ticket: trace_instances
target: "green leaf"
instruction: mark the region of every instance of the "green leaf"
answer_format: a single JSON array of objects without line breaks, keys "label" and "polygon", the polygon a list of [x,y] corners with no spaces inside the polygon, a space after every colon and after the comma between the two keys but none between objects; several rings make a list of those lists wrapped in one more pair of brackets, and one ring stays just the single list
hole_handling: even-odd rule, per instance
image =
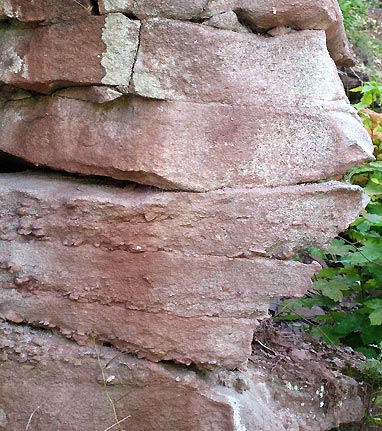
[{"label": "green leaf", "polygon": [[352,245],[347,244],[344,240],[340,239],[334,239],[331,244],[327,249],[327,253],[334,255],[340,256],[347,253],[351,251],[354,251],[355,247]]},{"label": "green leaf", "polygon": [[336,302],[340,301],[343,297],[343,292],[349,291],[349,287],[345,280],[339,279],[319,279],[314,284],[315,288],[319,289],[322,293],[324,295]]},{"label": "green leaf", "polygon": [[382,306],[381,308],[370,313],[369,318],[372,326],[381,325],[382,325]]}]

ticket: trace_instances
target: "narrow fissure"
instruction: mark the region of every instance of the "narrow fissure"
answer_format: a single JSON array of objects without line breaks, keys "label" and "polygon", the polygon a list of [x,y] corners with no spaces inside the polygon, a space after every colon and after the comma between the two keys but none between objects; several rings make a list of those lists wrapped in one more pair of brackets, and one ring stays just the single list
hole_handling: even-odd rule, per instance
[{"label": "narrow fissure", "polygon": [[140,20],[136,15],[131,12],[126,12],[122,14],[131,20],[139,21]]},{"label": "narrow fissure", "polygon": [[129,92],[131,91],[131,87],[133,78],[135,72],[135,68],[139,52],[141,43],[142,24],[142,22],[139,27],[138,38],[138,42],[134,58],[131,70],[131,73],[128,85],[128,87],[127,87]]},{"label": "narrow fissure", "polygon": [[90,2],[92,6],[92,14],[95,15],[100,15],[100,12],[98,2],[97,0],[90,0]]}]

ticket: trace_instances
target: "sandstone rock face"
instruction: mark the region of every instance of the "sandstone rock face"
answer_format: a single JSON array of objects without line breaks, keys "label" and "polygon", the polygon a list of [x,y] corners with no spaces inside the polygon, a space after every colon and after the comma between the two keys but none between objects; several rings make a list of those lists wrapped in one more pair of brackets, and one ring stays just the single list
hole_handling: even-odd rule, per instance
[{"label": "sandstone rock face", "polygon": [[163,0],[159,1],[153,0],[141,0],[137,1],[131,0],[99,0],[99,6],[100,12],[104,14],[112,12],[126,12],[134,15],[141,19],[152,17],[163,17],[180,20],[189,20],[193,18],[197,18],[201,16],[207,1],[205,0]]},{"label": "sandstone rock face", "polygon": [[371,159],[372,143],[353,111],[345,103],[299,102],[300,106],[290,107],[288,102],[281,103],[276,107],[265,107],[266,97],[258,98],[255,106],[231,106],[224,104],[205,104],[149,100],[137,97],[119,97],[120,93],[110,89],[109,97],[97,95],[101,103],[117,96],[114,102],[101,104],[87,103],[90,97],[89,89],[59,92],[53,97],[33,97],[5,104],[0,119],[0,150],[29,161],[35,164],[76,173],[102,175],[172,189],[203,191],[229,186],[271,186],[314,181],[342,173],[352,166]]},{"label": "sandstone rock face", "polygon": [[[354,60],[345,34],[342,17],[337,0],[277,0],[270,4],[268,0],[194,0],[190,1],[168,0],[159,2],[151,0],[136,1],[128,0],[99,0],[100,13],[124,12],[136,15],[140,19],[155,17],[161,17],[182,20],[188,20],[198,18],[220,20],[219,15],[229,12],[237,14],[242,22],[255,31],[265,31],[277,27],[290,27],[300,30],[309,29],[326,30],[328,48],[333,59],[339,66],[351,66]],[[230,30],[242,32],[242,28],[238,26],[230,26]]]},{"label": "sandstone rock face", "polygon": [[121,14],[112,14],[105,17],[90,16],[71,22],[60,23],[46,27],[28,28],[20,28],[16,26],[4,26],[0,31],[0,80],[15,86],[44,93],[48,93],[56,88],[71,85],[109,84],[114,85],[128,85],[138,44],[139,23],[131,20]]},{"label": "sandstone rock face", "polygon": [[111,251],[124,250],[132,253],[155,252],[173,252],[188,256],[214,256],[237,257],[266,256],[286,257],[295,251],[307,246],[325,247],[333,237],[346,228],[367,203],[362,196],[359,188],[334,182],[267,189],[262,188],[254,189],[235,188],[205,193],[175,193],[152,190],[148,193],[146,188],[130,185],[121,188],[101,183],[97,185],[89,181],[62,177],[57,175],[19,174],[2,174],[0,178],[0,239],[8,242],[32,240],[44,242],[55,241],[69,247],[86,245]]},{"label": "sandstone rock face", "polygon": [[[0,429],[78,431],[115,429],[118,418],[126,420],[119,430],[252,431],[296,430],[321,431],[361,418],[362,406],[356,382],[315,362],[293,363],[300,358],[311,359],[311,349],[299,351],[295,344],[279,355],[276,343],[261,342],[258,330],[275,296],[299,296],[312,287],[311,278],[320,266],[315,262],[306,265],[290,258],[308,246],[325,246],[357,216],[367,203],[359,188],[326,179],[341,176],[350,167],[372,159],[373,146],[346,97],[334,63],[348,64],[350,57],[336,0],[276,0],[273,5],[263,0],[137,0],[32,0],[3,0],[0,8],[0,380]],[[287,380],[291,370],[304,370],[304,375]],[[53,175],[47,168],[64,171]]]},{"label": "sandstone rock face", "polygon": [[78,0],[74,1],[58,0],[3,0],[0,4],[0,20],[5,19],[12,19],[26,23],[37,23],[48,24],[63,21],[77,20],[77,19],[91,15],[93,11],[92,1],[88,0]]},{"label": "sandstone rock face", "polygon": [[[236,189],[199,194],[191,193],[147,192],[145,188],[130,186],[118,190],[113,185],[100,187],[85,181],[67,180],[58,176],[9,174],[0,176],[1,200],[0,204],[1,260],[0,280],[2,284],[0,314],[4,319],[57,328],[63,334],[85,343],[95,330],[101,340],[109,342],[121,349],[156,361],[165,360],[209,366],[221,366],[233,369],[245,365],[249,352],[256,320],[265,317],[272,297],[283,295],[300,295],[311,287],[311,276],[320,266],[265,258],[256,255],[288,256],[293,249],[327,240],[349,223],[365,204],[357,187],[344,186],[339,183],[286,187],[271,191],[262,189]],[[315,212],[318,205],[321,209],[320,215]],[[326,226],[329,219],[331,223],[330,230]]]},{"label": "sandstone rock face", "polygon": [[[322,382],[310,381],[312,387],[293,390],[292,385],[275,379],[272,371],[259,368],[253,362],[245,373],[224,371],[199,373],[184,367],[167,364],[156,364],[124,354],[116,355],[114,350],[107,347],[81,347],[48,332],[20,326],[2,324],[0,339],[2,354],[1,374],[4,382],[1,387],[0,430],[7,430],[11,426],[17,429],[24,429],[33,411],[37,409],[30,422],[31,428],[46,431],[54,429],[62,431],[89,431],[106,429],[114,424],[116,420],[103,386],[103,381],[107,381],[108,394],[114,401],[119,420],[129,416],[122,424],[124,429],[135,431],[161,429],[183,429],[187,431],[233,431],[252,430],[273,431],[277,429],[285,431],[290,429],[312,431],[328,430],[342,422],[351,422],[362,418],[362,406],[356,383],[349,377],[335,376],[343,392],[338,405],[325,411],[320,406],[321,400],[315,391],[320,389]],[[324,380],[335,373],[327,369]]]},{"label": "sandstone rock face", "polygon": [[[154,19],[142,22],[140,45],[132,79],[132,91],[144,97],[173,100],[183,100],[206,103],[213,102],[240,105],[254,105],[259,96],[280,97],[309,97],[333,100],[344,98],[343,89],[335,67],[327,52],[324,31],[302,31],[273,38],[222,30],[217,30],[207,26],[162,19]],[[178,35],[174,40],[173,34]]]},{"label": "sandstone rock face", "polygon": [[[312,236],[299,239],[300,245],[313,240],[324,220],[309,220],[307,210],[316,204],[306,199],[310,192],[313,199],[318,199],[317,186],[297,187],[293,192],[304,197],[300,209],[294,201],[295,214],[290,214],[291,208],[273,215],[274,208],[280,204],[274,196],[266,196],[262,190],[234,191],[229,194],[157,193],[148,198],[144,190],[131,187],[117,191],[112,187],[103,191],[98,187],[78,182],[33,175],[16,177],[12,174],[2,176],[1,231],[0,254],[3,258],[0,271],[2,284],[0,312],[5,319],[57,327],[63,334],[81,341],[96,331],[101,339],[153,360],[173,360],[183,363],[194,363],[235,368],[245,365],[250,347],[255,320],[265,316],[272,297],[284,294],[300,295],[311,286],[311,277],[318,266],[251,256],[263,245],[261,239],[252,238],[252,252],[243,247],[255,225],[266,227],[261,220],[276,216],[274,223],[279,231],[280,217],[306,224],[311,223]],[[362,206],[358,188],[348,188],[335,183],[318,187],[327,200],[328,216],[332,217],[337,205]],[[220,251],[218,246],[222,239],[214,228],[216,210],[228,221],[220,220],[221,236],[225,231],[238,239]],[[246,205],[245,215],[232,214],[233,206],[241,206]],[[280,189],[280,201],[294,190]],[[262,213],[252,216],[249,208],[262,207]],[[287,241],[281,236],[275,240],[275,246]],[[337,228],[348,221],[338,219]],[[229,250],[235,257],[224,257]],[[198,238],[204,238],[204,243],[198,245]],[[247,193],[248,203],[242,200]]]}]

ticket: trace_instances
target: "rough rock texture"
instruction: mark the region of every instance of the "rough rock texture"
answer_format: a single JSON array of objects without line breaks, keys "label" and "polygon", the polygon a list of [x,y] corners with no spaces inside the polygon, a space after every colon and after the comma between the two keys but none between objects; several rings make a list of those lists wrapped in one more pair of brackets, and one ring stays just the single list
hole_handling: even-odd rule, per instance
[{"label": "rough rock texture", "polygon": [[[245,373],[221,371],[215,372],[199,372],[179,366],[168,364],[156,364],[124,354],[116,354],[113,349],[98,346],[80,347],[47,331],[33,330],[27,327],[2,324],[0,334],[0,369],[2,380],[0,391],[0,430],[24,429],[29,420],[31,430],[89,431],[102,430],[114,424],[116,420],[108,396],[113,400],[119,420],[131,416],[120,425],[131,431],[167,429],[191,431],[296,430],[315,431],[328,430],[342,422],[352,422],[360,419],[362,415],[362,404],[358,394],[359,388],[353,379],[339,375],[328,369],[323,369],[321,374],[316,371],[305,387],[298,382],[287,382],[275,377],[274,371],[251,364]],[[320,405],[322,392],[326,402],[326,383],[329,377],[336,381],[340,393],[337,405],[323,409]],[[301,366],[301,362],[293,358],[289,360],[290,367]],[[306,367],[316,364],[308,358],[304,363]],[[107,394],[103,382],[107,382]]]},{"label": "rough rock texture", "polygon": [[[351,222],[367,203],[358,188],[324,179],[340,176],[350,167],[372,159],[372,144],[348,102],[332,59],[343,65],[350,60],[336,0],[255,0],[99,0],[5,0],[0,2],[0,173],[0,194],[0,381],[0,430],[99,431],[114,428],[115,419],[130,416],[119,428],[134,431],[256,431],[322,431],[360,418],[363,409],[356,382],[325,366],[309,347],[286,346],[281,353],[273,337],[259,338],[259,328],[273,296],[297,296],[311,288],[311,277],[319,268],[318,263],[304,264],[291,259],[293,253],[311,245],[325,245]],[[42,166],[38,172],[17,172]],[[67,171],[53,174],[45,168]],[[72,174],[91,175],[87,180]]]},{"label": "rough rock texture", "polygon": [[[359,189],[334,183],[279,189],[279,195],[262,190],[236,190],[206,194],[153,192],[148,196],[144,189],[131,186],[121,190],[91,185],[84,181],[66,180],[56,176],[21,175],[9,174],[1,177],[2,190],[0,228],[1,282],[1,316],[12,321],[34,323],[43,322],[78,340],[89,337],[94,329],[105,340],[125,350],[132,351],[155,360],[166,359],[186,363],[210,364],[234,368],[242,366],[246,361],[256,319],[265,317],[272,297],[284,294],[299,295],[311,287],[311,277],[318,266],[251,256],[257,254],[270,254],[272,247],[282,254],[289,253],[291,247],[317,241],[318,231],[324,230],[325,211],[337,231],[349,221],[337,215],[339,207],[350,206],[346,217],[352,218],[363,206]],[[303,223],[311,233],[303,237],[294,236],[294,244],[280,234],[280,222],[294,230]],[[309,219],[319,199],[325,201],[320,219]],[[276,210],[287,194],[295,196],[293,207]],[[222,235],[233,237],[225,250]],[[214,220],[220,212],[219,229]],[[250,212],[255,207],[261,208],[258,214]],[[259,234],[250,235],[257,225]],[[225,257],[230,251],[235,258]],[[275,237],[270,236],[273,224]],[[271,227],[265,227],[268,219]]]},{"label": "rough rock texture", "polygon": [[89,245],[106,250],[124,250],[132,252],[174,252],[189,256],[204,256],[249,257],[255,255],[285,257],[301,248],[314,245],[324,247],[355,218],[367,203],[367,199],[363,198],[359,188],[335,182],[264,189],[252,189],[234,188],[205,193],[177,193],[152,190],[148,193],[145,187],[99,182],[98,185],[89,181],[53,175],[29,174],[0,175],[0,239],[7,241],[54,241],[67,246]]},{"label": "rough rock texture", "polygon": [[33,28],[8,25],[3,25],[0,30],[0,80],[11,85],[44,93],[48,93],[59,87],[74,85],[107,84],[112,85],[129,85],[132,68],[138,45],[139,22],[131,20],[121,14],[111,14],[103,17],[90,16],[72,21],[55,24],[50,26]]},{"label": "rough rock texture", "polygon": [[94,185],[84,180],[69,180],[61,177],[23,173],[2,175],[0,179],[1,199],[0,203],[1,317],[13,321],[55,327],[65,335],[85,342],[95,330],[101,339],[123,349],[157,361],[164,360],[236,368],[246,363],[256,320],[265,317],[272,297],[283,295],[300,295],[311,287],[310,279],[319,266],[257,257],[257,254],[287,256],[297,247],[325,242],[348,224],[365,205],[359,189],[337,183],[284,187],[277,189],[236,189],[199,194],[152,191],[149,195],[144,187],[130,186],[118,189],[113,185]]},{"label": "rough rock texture", "polygon": [[[1,296],[0,317],[11,322],[24,322],[32,326],[44,326],[57,329],[61,334],[82,344],[89,344],[95,331],[101,342],[107,342],[122,351],[127,351],[155,362],[169,360],[187,365],[194,364],[207,368],[222,367],[230,369],[242,368],[246,365],[256,321],[249,318],[183,317],[168,313],[156,313],[125,308],[125,304],[109,305],[96,302],[84,302],[66,298],[62,293],[53,293],[25,294],[22,289],[3,289]],[[101,279],[98,284],[103,284]]]},{"label": "rough rock texture", "polygon": [[212,0],[208,1],[203,16],[209,16],[218,14],[233,10],[239,15],[241,20],[256,31],[262,31],[277,27],[291,27],[298,30],[309,29],[320,29],[326,31],[327,45],[332,57],[337,64],[341,66],[349,66],[353,65],[354,58],[351,52],[344,29],[342,15],[337,0],[277,0],[270,3],[268,0]]},{"label": "rough rock texture", "polygon": [[[152,0],[135,1],[131,0],[99,0],[100,13],[117,12],[125,12],[136,15],[140,19],[159,17],[186,20],[201,18],[207,19],[211,17],[219,20],[218,16],[226,12],[234,12],[239,16],[240,20],[255,31],[265,31],[273,28],[286,26],[301,30],[307,29],[326,30],[327,44],[332,57],[338,65],[349,66],[353,64],[353,57],[345,34],[342,17],[337,0],[276,0],[271,3],[267,0],[193,0],[189,1],[169,0],[156,1]],[[242,31],[240,27],[234,26],[229,29],[236,31]]]},{"label": "rough rock texture", "polygon": [[[301,31],[278,37],[268,38],[261,36],[216,29],[203,25],[163,19],[153,19],[142,22],[140,45],[132,79],[132,91],[144,97],[200,102],[216,102],[240,105],[255,105],[259,96],[269,96],[268,104],[276,97],[310,97],[331,100],[344,98],[344,92],[334,64],[327,52],[324,31]],[[176,38],[171,37],[176,34]]]},{"label": "rough rock texture", "polygon": [[111,103],[89,103],[78,99],[96,100],[96,94],[91,94],[91,89],[72,89],[59,92],[52,97],[41,96],[5,103],[0,120],[0,150],[34,163],[70,172],[101,175],[130,180],[167,189],[203,191],[229,186],[279,185],[309,182],[341,174],[354,165],[370,160],[373,148],[369,137],[352,109],[344,102],[304,101],[296,99],[296,104],[281,100],[277,106],[267,106],[267,97],[257,97],[255,106],[231,106],[223,104],[206,104],[151,100],[129,96],[119,97],[120,93],[111,89],[108,98],[96,88],[98,102],[104,102],[111,98],[118,97]]},{"label": "rough rock texture", "polygon": [[77,0],[73,1],[63,0],[2,0],[0,3],[0,20],[7,19],[12,19],[26,23],[31,23],[48,24],[63,21],[67,21],[76,20],[82,17],[89,16],[93,11],[92,1],[88,0]]},{"label": "rough rock texture", "polygon": [[159,1],[155,0],[99,0],[99,8],[101,13],[120,12],[126,12],[134,15],[141,19],[153,17],[162,17],[181,20],[188,20],[200,17],[206,5],[206,0],[163,0]]}]

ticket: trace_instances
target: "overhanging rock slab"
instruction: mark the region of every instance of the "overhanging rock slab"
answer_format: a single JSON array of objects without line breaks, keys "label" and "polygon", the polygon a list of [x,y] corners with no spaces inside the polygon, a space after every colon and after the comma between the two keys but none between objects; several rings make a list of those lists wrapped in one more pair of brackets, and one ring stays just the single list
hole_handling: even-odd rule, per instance
[{"label": "overhanging rock slab", "polygon": [[[205,104],[174,101],[151,100],[134,96],[117,97],[119,93],[110,89],[117,99],[108,103],[91,103],[84,100],[95,96],[95,91],[77,89],[65,92],[60,96],[40,96],[4,102],[0,122],[0,150],[21,158],[34,164],[87,175],[102,175],[172,189],[203,191],[235,186],[271,186],[309,182],[341,174],[354,165],[372,159],[372,143],[352,108],[344,101],[339,102],[293,99],[288,101],[257,96],[256,104],[249,106],[235,106],[213,103]],[[110,96],[105,95],[99,100],[106,102]]]}]

